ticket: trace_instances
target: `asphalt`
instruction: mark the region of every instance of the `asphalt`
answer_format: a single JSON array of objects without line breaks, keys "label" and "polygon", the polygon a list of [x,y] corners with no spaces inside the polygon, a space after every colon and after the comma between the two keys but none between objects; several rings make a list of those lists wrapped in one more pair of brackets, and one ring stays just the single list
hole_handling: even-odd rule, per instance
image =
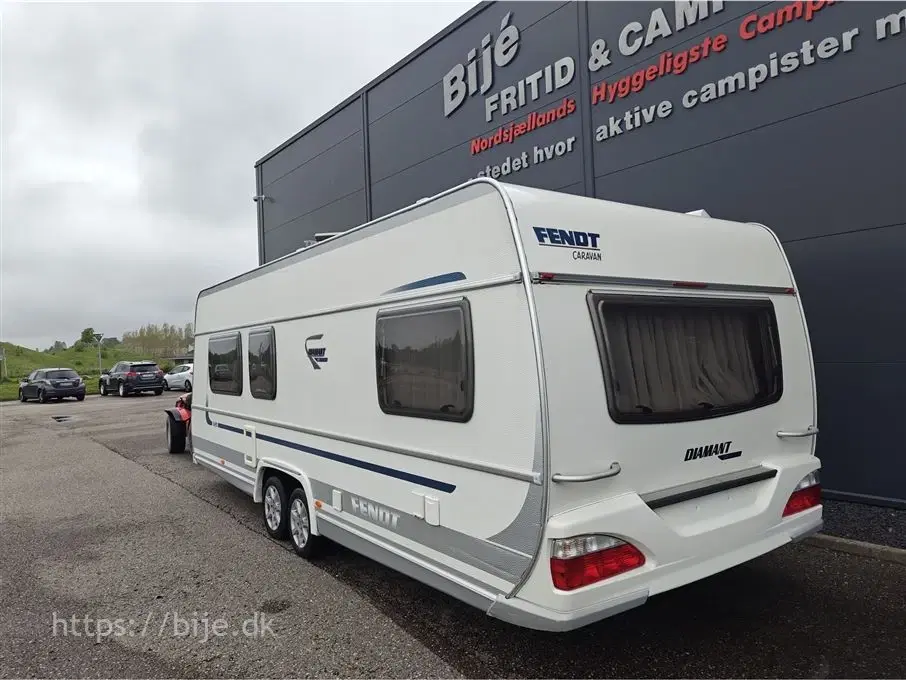
[{"label": "asphalt", "polygon": [[875,506],[859,503],[829,500],[824,500],[825,534],[902,549],[906,549],[906,509]]},{"label": "asphalt", "polygon": [[[652,598],[645,606],[578,631],[556,635],[515,628],[338,546],[319,562],[306,562],[263,532],[258,505],[182,455],[170,455],[165,450],[163,411],[176,397],[169,392],[160,397],[88,397],[83,403],[0,404],[0,575],[4,608],[0,621],[0,677],[288,677],[906,677],[906,566],[802,544],[789,546],[701,582]],[[84,617],[106,620],[106,624],[86,623]],[[261,630],[262,613],[269,629]]]}]

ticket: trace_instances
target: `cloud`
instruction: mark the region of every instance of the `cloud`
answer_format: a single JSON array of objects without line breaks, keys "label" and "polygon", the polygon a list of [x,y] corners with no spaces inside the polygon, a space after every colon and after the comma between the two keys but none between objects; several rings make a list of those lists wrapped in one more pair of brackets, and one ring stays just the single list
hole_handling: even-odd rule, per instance
[{"label": "cloud", "polygon": [[162,3],[158,4],[10,4],[3,7],[2,100],[3,141],[0,252],[0,338],[43,349],[58,338],[71,343],[87,325],[114,336],[148,322],[181,324],[192,319],[197,290],[257,265],[256,215],[253,202],[255,161],[421,44],[476,2],[329,3],[283,4]]}]

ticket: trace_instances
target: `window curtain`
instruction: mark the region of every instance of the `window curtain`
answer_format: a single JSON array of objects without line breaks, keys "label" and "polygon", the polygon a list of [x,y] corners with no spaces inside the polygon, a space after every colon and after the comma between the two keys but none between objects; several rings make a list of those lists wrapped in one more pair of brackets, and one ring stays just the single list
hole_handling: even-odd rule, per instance
[{"label": "window curtain", "polygon": [[759,388],[757,370],[750,339],[751,313],[747,310],[661,309],[611,310],[604,308],[603,314],[613,367],[615,394],[618,410],[625,413],[670,412],[698,409],[705,403],[718,407],[748,403],[756,397]]}]

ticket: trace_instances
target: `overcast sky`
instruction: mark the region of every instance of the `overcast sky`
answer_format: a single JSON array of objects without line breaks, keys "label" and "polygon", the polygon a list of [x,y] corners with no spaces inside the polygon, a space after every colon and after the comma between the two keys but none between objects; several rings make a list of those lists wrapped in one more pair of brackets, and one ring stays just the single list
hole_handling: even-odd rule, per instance
[{"label": "overcast sky", "polygon": [[59,339],[71,345],[85,326],[117,337],[146,323],[183,324],[192,320],[197,290],[258,265],[253,163],[376,76],[477,3],[473,2],[307,3],[253,6],[234,4],[2,4],[2,191],[0,211],[0,339],[43,350]]}]

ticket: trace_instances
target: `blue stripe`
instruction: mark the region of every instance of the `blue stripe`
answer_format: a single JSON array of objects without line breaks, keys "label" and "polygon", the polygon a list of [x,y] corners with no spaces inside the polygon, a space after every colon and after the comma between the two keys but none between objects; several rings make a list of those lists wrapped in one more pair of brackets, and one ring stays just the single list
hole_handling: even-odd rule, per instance
[{"label": "blue stripe", "polygon": [[266,441],[324,458],[395,478],[414,483],[448,493],[452,493],[456,489],[455,485],[387,467],[337,454],[312,447],[266,435],[258,434],[258,439]]},{"label": "blue stripe", "polygon": [[459,281],[467,280],[465,274],[461,272],[451,272],[411,282],[392,289],[385,292],[384,295],[412,290]]},{"label": "blue stripe", "polygon": [[[311,447],[287,440],[259,433],[257,439],[289,448],[330,460],[416,484],[447,493],[451,493],[455,490],[456,486],[452,484],[391,468]],[[240,428],[218,422],[210,422],[213,426],[239,434],[251,435]]]},{"label": "blue stripe", "polygon": [[243,429],[234,426],[221,423],[216,423],[217,426],[223,429],[239,434],[247,434]]}]

